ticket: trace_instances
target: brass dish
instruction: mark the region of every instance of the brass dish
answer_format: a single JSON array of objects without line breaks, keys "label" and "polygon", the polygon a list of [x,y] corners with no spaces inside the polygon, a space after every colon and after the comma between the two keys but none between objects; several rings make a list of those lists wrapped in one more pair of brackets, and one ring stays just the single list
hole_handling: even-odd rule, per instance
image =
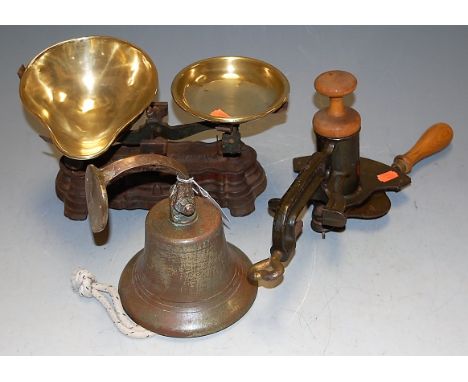
[{"label": "brass dish", "polygon": [[193,63],[180,71],[173,80],[171,90],[174,101],[184,110],[201,119],[213,122],[230,123],[240,123],[250,121],[264,116],[279,109],[287,100],[289,92],[289,83],[283,73],[273,66],[265,62],[256,59],[244,57],[213,57]]},{"label": "brass dish", "polygon": [[106,151],[122,130],[145,110],[152,100],[157,90],[158,82],[157,70],[150,57],[137,47],[125,41],[106,36],[92,36],[68,40],[52,46],[40,53],[29,63],[21,77],[20,86],[20,97],[26,109],[37,117],[49,130],[52,141],[65,156],[80,160],[94,158]]}]

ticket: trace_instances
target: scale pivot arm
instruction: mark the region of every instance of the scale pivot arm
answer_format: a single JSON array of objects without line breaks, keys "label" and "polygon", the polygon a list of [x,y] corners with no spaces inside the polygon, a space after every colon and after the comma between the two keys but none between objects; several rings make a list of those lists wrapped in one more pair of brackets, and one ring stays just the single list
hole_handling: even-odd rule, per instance
[{"label": "scale pivot arm", "polygon": [[140,129],[131,131],[122,139],[117,143],[124,145],[132,146],[133,145],[139,145],[144,140],[150,140],[159,137],[171,140],[179,140],[210,129],[215,129],[216,127],[212,122],[198,122],[187,124],[170,126],[169,124],[159,121],[149,119]]},{"label": "scale pivot arm", "polygon": [[222,148],[223,154],[230,155],[238,155],[241,151],[241,137],[237,125],[219,126],[219,124],[207,121],[171,126],[164,122],[149,120],[140,129],[131,131],[127,133],[124,138],[115,143],[130,146],[136,146],[145,140],[151,140],[159,137],[170,140],[180,140],[204,131],[211,130],[215,130],[223,133],[222,140]]},{"label": "scale pivot arm", "polygon": [[167,102],[152,102],[146,111],[147,120],[141,128],[127,132],[122,138],[114,143],[119,145],[136,146],[145,140],[151,140],[159,137],[170,140],[180,140],[204,131],[213,130],[223,133],[222,140],[222,150],[224,155],[239,155],[241,151],[241,138],[238,124],[224,123],[209,121],[202,121],[186,124],[181,124],[172,126],[162,120],[168,115],[168,107]]}]

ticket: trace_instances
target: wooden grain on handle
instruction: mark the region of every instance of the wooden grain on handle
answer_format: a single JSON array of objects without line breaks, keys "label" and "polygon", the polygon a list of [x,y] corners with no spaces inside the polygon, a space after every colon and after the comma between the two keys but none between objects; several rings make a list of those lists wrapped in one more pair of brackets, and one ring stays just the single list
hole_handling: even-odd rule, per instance
[{"label": "wooden grain on handle", "polygon": [[448,146],[452,140],[453,136],[453,130],[448,124],[440,122],[435,124],[425,131],[413,147],[406,153],[402,155],[398,155],[394,160],[394,166],[398,167],[405,174],[409,173],[414,165],[423,159],[440,151]]}]

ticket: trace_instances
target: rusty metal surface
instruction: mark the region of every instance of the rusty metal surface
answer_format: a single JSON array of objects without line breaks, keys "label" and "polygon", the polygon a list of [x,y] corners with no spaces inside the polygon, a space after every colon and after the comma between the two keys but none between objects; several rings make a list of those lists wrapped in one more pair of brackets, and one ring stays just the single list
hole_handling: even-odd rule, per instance
[{"label": "rusty metal surface", "polygon": [[[115,148],[106,155],[93,163],[99,167],[116,160],[142,153],[153,153],[165,155],[185,165],[190,175],[211,194],[221,206],[229,209],[232,216],[246,216],[255,210],[255,198],[265,190],[267,182],[265,172],[257,160],[256,150],[242,143],[240,156],[234,157],[222,156],[221,142],[206,143],[200,142],[173,142],[162,139],[158,139],[143,143],[137,147],[130,147],[124,146]],[[156,202],[166,198],[169,194],[170,185],[174,182],[174,176],[146,173],[144,174],[131,174],[113,183],[108,190],[110,208],[121,209],[150,209]],[[61,158],[60,163],[60,170],[56,179],[56,192],[60,200],[64,201],[64,215],[74,220],[86,220],[87,212],[84,184],[85,178],[85,167],[88,162],[71,162],[66,158]]]}]

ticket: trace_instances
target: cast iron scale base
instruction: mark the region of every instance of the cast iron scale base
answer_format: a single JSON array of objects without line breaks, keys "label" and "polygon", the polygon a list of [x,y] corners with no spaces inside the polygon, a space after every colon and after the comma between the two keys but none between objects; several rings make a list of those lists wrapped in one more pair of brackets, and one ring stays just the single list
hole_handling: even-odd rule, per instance
[{"label": "cast iron scale base", "polygon": [[[232,216],[246,216],[255,210],[255,198],[264,191],[266,186],[266,178],[264,170],[257,160],[255,149],[241,142],[237,124],[220,126],[210,122],[201,122],[179,126],[169,126],[163,119],[167,117],[168,111],[167,102],[153,102],[146,112],[147,121],[139,130],[131,130],[124,135],[104,154],[92,160],[76,160],[63,156],[60,161],[60,168],[56,180],[56,194],[64,203],[64,215],[73,220],[84,220],[87,216],[85,188],[85,169],[90,164],[101,167],[120,159],[139,154],[153,153],[167,156],[185,165],[189,172],[200,185],[207,190],[220,205],[229,209]],[[135,173],[118,180],[108,188],[110,207],[116,209],[149,209],[157,202],[168,197],[170,187],[175,181],[173,176],[156,173]],[[169,139],[181,139],[208,129],[215,129],[223,133],[222,140],[210,143],[198,142],[177,142]]]}]

